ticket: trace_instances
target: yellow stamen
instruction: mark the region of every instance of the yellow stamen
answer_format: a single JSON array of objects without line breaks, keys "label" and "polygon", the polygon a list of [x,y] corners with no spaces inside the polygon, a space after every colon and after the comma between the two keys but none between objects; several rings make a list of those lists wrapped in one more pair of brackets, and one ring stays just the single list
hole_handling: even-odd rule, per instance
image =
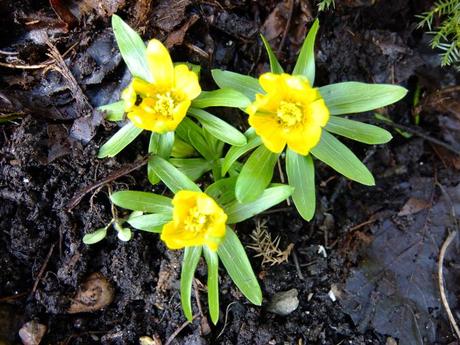
[{"label": "yellow stamen", "polygon": [[279,123],[287,127],[291,127],[297,125],[303,121],[303,112],[301,106],[296,103],[281,101],[276,113]]},{"label": "yellow stamen", "polygon": [[159,94],[155,95],[154,100],[155,98],[155,104],[153,108],[153,113],[158,114],[168,118],[172,118],[173,116],[173,111],[176,105],[176,103],[170,92],[167,92],[163,94]]},{"label": "yellow stamen", "polygon": [[188,216],[184,222],[185,229],[196,234],[199,234],[205,231],[208,223],[210,219],[208,215],[204,214],[200,211],[198,207],[194,206],[196,207],[191,208],[188,214]]}]

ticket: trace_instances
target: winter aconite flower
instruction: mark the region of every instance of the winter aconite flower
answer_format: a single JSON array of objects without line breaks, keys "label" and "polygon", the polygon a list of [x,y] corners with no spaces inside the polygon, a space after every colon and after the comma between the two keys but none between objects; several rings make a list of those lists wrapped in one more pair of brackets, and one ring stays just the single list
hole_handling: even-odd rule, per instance
[{"label": "winter aconite flower", "polygon": [[175,130],[178,125],[185,116],[192,100],[198,96],[201,91],[197,76],[194,72],[190,71],[186,65],[182,64],[174,66],[168,51],[160,41],[153,39],[148,44],[146,53],[147,55],[147,60],[153,81],[154,82],[150,83],[139,78],[135,77],[127,88],[123,91],[122,98],[125,103],[125,109],[128,117],[133,123],[137,127],[159,133],[163,133]]},{"label": "winter aconite flower", "polygon": [[173,220],[163,226],[161,237],[169,249],[179,249],[184,247],[204,245],[208,246],[211,250],[216,251],[220,243],[225,237],[227,216],[221,207],[210,197],[202,192],[188,191],[184,190],[178,192],[172,200],[173,207]]},{"label": "winter aconite flower", "polygon": [[307,79],[303,77],[284,74],[265,73],[259,77],[259,81],[266,94],[256,94],[256,100],[246,109],[249,116],[249,123],[261,138],[265,146],[271,151],[277,153],[282,152],[286,145],[293,151],[302,155],[307,155],[313,147],[317,145],[320,139],[322,130],[329,120],[329,111],[318,90],[311,87]]}]

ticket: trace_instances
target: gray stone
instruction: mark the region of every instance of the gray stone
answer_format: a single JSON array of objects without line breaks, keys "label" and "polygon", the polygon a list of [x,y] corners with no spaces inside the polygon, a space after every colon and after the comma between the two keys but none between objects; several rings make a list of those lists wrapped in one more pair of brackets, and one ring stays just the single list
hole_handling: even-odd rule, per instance
[{"label": "gray stone", "polygon": [[276,293],[268,304],[266,308],[269,312],[284,316],[288,315],[297,309],[299,304],[298,293],[298,289],[292,289],[290,290]]}]

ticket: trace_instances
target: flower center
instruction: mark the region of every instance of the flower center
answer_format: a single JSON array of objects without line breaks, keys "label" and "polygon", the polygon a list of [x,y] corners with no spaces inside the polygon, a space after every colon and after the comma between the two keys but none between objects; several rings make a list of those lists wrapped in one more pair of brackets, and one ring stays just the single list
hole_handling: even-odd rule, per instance
[{"label": "flower center", "polygon": [[163,94],[157,94],[154,96],[155,104],[153,108],[154,113],[159,114],[163,116],[168,118],[172,118],[173,116],[173,111],[176,105],[176,101],[171,93],[172,92],[167,92]]},{"label": "flower center", "polygon": [[281,101],[276,113],[278,122],[284,126],[289,127],[294,126],[303,121],[303,112],[301,106],[296,103]]},{"label": "flower center", "polygon": [[197,235],[205,231],[207,227],[210,220],[210,216],[201,212],[198,208],[199,207],[194,206],[196,207],[191,208],[185,221],[184,224],[186,231],[192,232],[193,233]]}]

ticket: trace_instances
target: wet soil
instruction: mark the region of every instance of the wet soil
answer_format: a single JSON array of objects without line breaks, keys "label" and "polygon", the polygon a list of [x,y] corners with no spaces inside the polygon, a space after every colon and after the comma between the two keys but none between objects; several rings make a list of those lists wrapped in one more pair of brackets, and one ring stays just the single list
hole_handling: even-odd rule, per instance
[{"label": "wet soil", "polygon": [[[168,42],[175,62],[187,60],[201,65],[205,88],[213,89],[209,69],[220,68],[256,75],[269,68],[258,34],[261,30],[270,39],[281,61],[289,70],[308,27],[317,14],[315,3],[306,1],[158,1],[105,1],[95,5],[93,1],[54,1],[54,10],[46,0],[21,2],[3,1],[0,5],[0,51],[0,113],[9,120],[0,122],[0,345],[21,343],[17,333],[24,323],[34,320],[48,326],[42,344],[137,344],[141,335],[161,339],[163,345],[185,322],[180,306],[178,283],[181,253],[168,251],[155,234],[135,232],[132,240],[126,243],[119,241],[113,231],[98,245],[86,246],[81,241],[84,234],[107,223],[112,218],[106,185],[87,195],[71,210],[67,209],[70,200],[87,187],[144,156],[148,139],[145,134],[115,158],[100,160],[96,158],[97,149],[117,130],[116,125],[105,123],[95,107],[116,100],[130,78],[113,41],[109,17],[115,11],[141,32],[144,38],[157,37]],[[362,263],[373,240],[387,220],[396,222],[401,233],[411,230],[411,215],[397,215],[415,191],[431,188],[431,206],[444,195],[438,185],[454,191],[460,180],[458,156],[416,135],[403,137],[390,126],[394,139],[386,146],[369,147],[351,142],[347,142],[366,163],[376,178],[376,187],[366,187],[344,180],[327,167],[318,164],[317,181],[318,212],[312,223],[304,222],[287,203],[236,227],[244,244],[251,244],[250,233],[262,219],[272,237],[280,236],[280,248],[295,245],[288,262],[264,267],[254,251],[248,248],[253,266],[260,279],[265,305],[275,293],[295,288],[299,291],[299,308],[287,316],[279,316],[248,303],[222,271],[221,278],[221,317],[217,327],[204,317],[198,317],[176,335],[170,344],[390,344],[401,337],[390,328],[358,321],[347,303],[347,282],[352,271]],[[336,1],[336,8],[320,14],[321,25],[317,43],[318,85],[348,80],[401,84],[410,90],[405,100],[381,112],[397,123],[410,126],[459,150],[458,131],[460,120],[451,109],[433,103],[431,96],[438,90],[458,83],[459,76],[452,70],[440,68],[435,54],[427,48],[425,35],[415,29],[415,15],[426,9],[427,3],[420,1],[347,1]],[[68,309],[79,287],[95,271],[108,279],[114,288],[114,301],[102,310],[90,313],[69,314]],[[161,185],[151,188],[142,167],[111,182],[111,190],[125,189],[165,191]],[[455,339],[440,304],[435,337],[426,344],[450,344]],[[39,68],[22,69],[10,68],[16,64],[34,66],[49,62],[50,45],[64,57],[64,67],[57,62]],[[201,264],[197,274],[200,305],[206,311],[205,276],[205,266]],[[455,259],[451,259],[452,274],[447,278],[453,308],[458,294]],[[219,114],[244,130],[243,116],[232,111],[215,110]],[[415,108],[412,100],[418,84],[422,91],[422,100]],[[371,122],[376,120],[370,113],[356,117]],[[421,115],[420,126],[414,126],[414,111]],[[454,228],[441,225],[441,238]],[[323,246],[327,255],[318,250]]]}]

